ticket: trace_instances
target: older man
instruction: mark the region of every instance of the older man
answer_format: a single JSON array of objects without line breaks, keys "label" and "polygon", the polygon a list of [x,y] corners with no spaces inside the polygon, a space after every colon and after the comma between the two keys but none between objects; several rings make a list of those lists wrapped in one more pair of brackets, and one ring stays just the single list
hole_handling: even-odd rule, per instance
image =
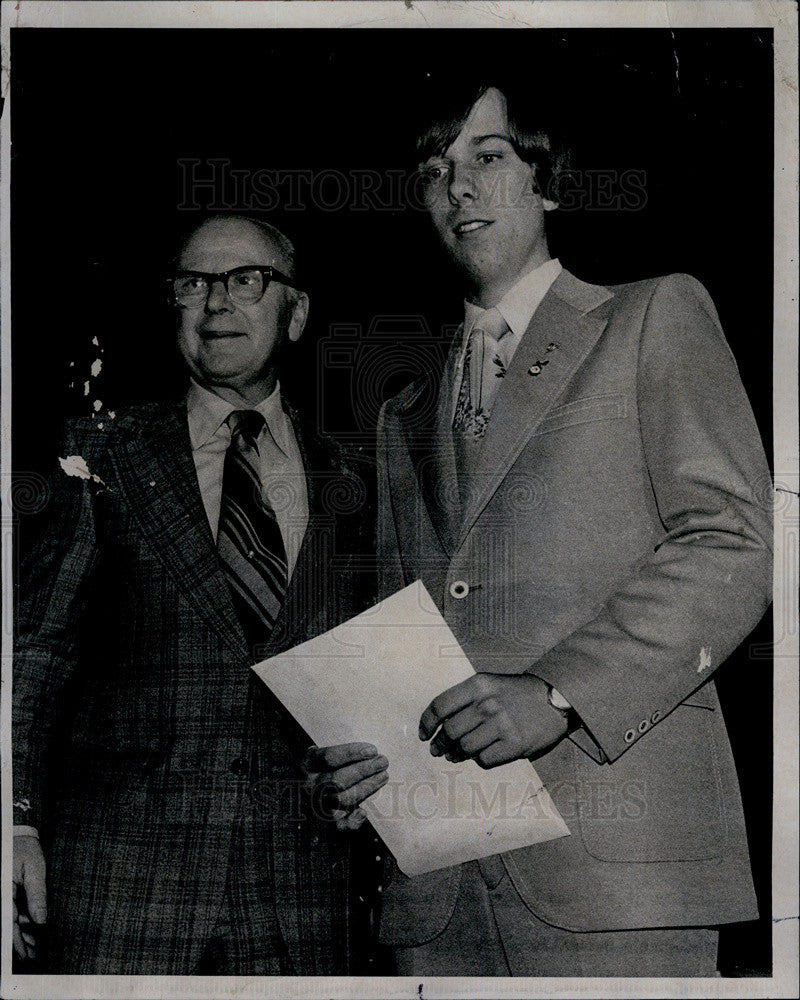
[{"label": "older man", "polygon": [[[331,445],[312,433],[282,399],[277,368],[286,349],[304,330],[309,298],[296,284],[293,247],[281,232],[258,220],[223,215],[206,220],[185,241],[169,283],[180,349],[192,378],[186,399],[70,421],[43,535],[22,573],[14,677],[15,947],[20,956],[32,953],[38,925],[48,921],[46,972],[109,974],[328,974],[348,972],[347,853],[326,802],[307,796],[302,760],[309,742],[250,672],[251,663],[319,633],[361,608],[357,560],[367,519],[359,481]],[[311,768],[350,790],[341,803],[350,808],[385,781],[375,749],[359,745],[320,752]],[[350,511],[325,508],[331,489],[355,498]]]},{"label": "older man", "polygon": [[388,402],[382,415],[378,454],[381,469],[380,540],[387,592],[421,578],[479,673],[436,697],[421,717],[419,733],[435,755],[488,768],[519,758],[532,758],[571,830],[568,837],[413,879],[398,874],[384,892],[383,936],[395,946],[399,971],[416,975],[714,975],[718,924],[754,919],[756,909],[736,773],[712,675],[761,618],[771,594],[770,516],[759,498],[770,481],[762,447],[735,365],[708,294],[694,278],[678,274],[614,287],[591,286],[568,273],[549,253],[544,216],[557,207],[549,179],[559,160],[551,134],[491,85],[433,112],[419,142],[424,200],[437,234],[465,281],[464,322],[440,377],[422,379]]}]

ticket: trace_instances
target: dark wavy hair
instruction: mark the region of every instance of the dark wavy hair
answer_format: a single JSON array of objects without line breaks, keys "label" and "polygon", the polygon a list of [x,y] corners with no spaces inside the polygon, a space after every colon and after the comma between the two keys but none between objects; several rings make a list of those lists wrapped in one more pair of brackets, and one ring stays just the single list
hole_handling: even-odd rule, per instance
[{"label": "dark wavy hair", "polygon": [[541,194],[557,202],[559,177],[571,169],[571,152],[562,129],[555,121],[558,113],[550,100],[544,102],[534,88],[527,88],[497,79],[487,79],[472,83],[439,85],[421,100],[426,118],[416,137],[416,156],[422,162],[432,157],[441,156],[457,137],[476,102],[491,88],[499,90],[505,98],[508,128],[512,146],[521,160],[536,166],[536,180]]}]

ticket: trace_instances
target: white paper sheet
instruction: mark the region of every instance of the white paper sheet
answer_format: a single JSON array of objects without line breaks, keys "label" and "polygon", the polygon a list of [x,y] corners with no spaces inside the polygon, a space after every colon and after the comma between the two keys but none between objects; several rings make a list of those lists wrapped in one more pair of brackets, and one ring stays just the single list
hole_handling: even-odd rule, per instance
[{"label": "white paper sheet", "polygon": [[415,875],[566,835],[570,833],[530,762],[521,760],[485,771],[472,761],[453,763],[431,756],[428,743],[418,739],[419,717],[434,697],[475,672],[423,585],[417,582],[335,629],[253,667],[318,746],[352,742],[372,742],[389,760],[389,783],[363,803],[364,810],[405,874]]}]

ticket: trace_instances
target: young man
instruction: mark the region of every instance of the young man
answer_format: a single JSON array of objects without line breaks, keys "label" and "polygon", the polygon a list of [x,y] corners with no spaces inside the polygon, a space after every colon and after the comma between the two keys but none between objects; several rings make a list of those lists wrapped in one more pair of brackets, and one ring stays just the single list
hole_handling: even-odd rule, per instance
[{"label": "young man", "polygon": [[[222,215],[203,222],[185,241],[169,284],[181,352],[191,375],[190,391],[180,400],[70,421],[44,532],[21,575],[14,677],[15,949],[23,958],[35,948],[36,926],[47,922],[48,945],[40,970],[63,974],[190,975],[344,974],[349,970],[347,849],[327,801],[305,795],[307,739],[249,668],[253,663],[328,629],[364,606],[355,558],[363,551],[367,510],[345,515],[325,508],[326,490],[352,482],[355,472],[282,401],[278,375],[285,348],[303,332],[309,300],[296,284],[293,247],[281,232],[257,220]],[[355,787],[342,802],[350,807],[385,781],[375,749],[358,745],[319,750],[306,770]]]},{"label": "young man", "polygon": [[676,275],[608,288],[585,284],[549,256],[544,216],[556,206],[548,174],[558,166],[555,145],[546,131],[524,128],[500,89],[487,87],[426,131],[419,143],[425,204],[440,240],[465,279],[465,317],[441,377],[420,379],[385,405],[377,448],[380,474],[379,547],[386,594],[421,578],[478,674],[435,698],[421,717],[419,735],[451,761],[475,760],[484,768],[531,757],[570,828],[571,836],[410,880],[398,873],[384,891],[382,938],[396,948],[398,972],[417,975],[714,975],[718,925],[757,916],[735,767],[711,676],[762,617],[771,593],[771,518],[760,502],[769,473],[749,405],[708,294],[691,276]]}]

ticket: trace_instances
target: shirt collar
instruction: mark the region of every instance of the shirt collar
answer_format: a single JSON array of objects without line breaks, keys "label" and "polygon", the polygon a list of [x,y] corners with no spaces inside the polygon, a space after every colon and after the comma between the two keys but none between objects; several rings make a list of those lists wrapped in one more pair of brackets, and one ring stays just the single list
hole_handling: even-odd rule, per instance
[{"label": "shirt collar", "polygon": [[[234,405],[197,383],[194,379],[190,379],[190,384],[187,394],[187,405],[190,440],[193,452],[209,442],[232,412],[243,407]],[[276,382],[273,392],[256,406],[249,408],[261,413],[276,444],[284,454],[288,454],[287,431],[287,418],[282,406],[279,382]]]},{"label": "shirt collar", "polygon": [[[523,275],[495,306],[505,320],[516,339],[521,339],[537,308],[562,269],[559,259],[550,259],[533,270]],[[464,339],[465,344],[477,319],[485,310],[465,300]]]}]

